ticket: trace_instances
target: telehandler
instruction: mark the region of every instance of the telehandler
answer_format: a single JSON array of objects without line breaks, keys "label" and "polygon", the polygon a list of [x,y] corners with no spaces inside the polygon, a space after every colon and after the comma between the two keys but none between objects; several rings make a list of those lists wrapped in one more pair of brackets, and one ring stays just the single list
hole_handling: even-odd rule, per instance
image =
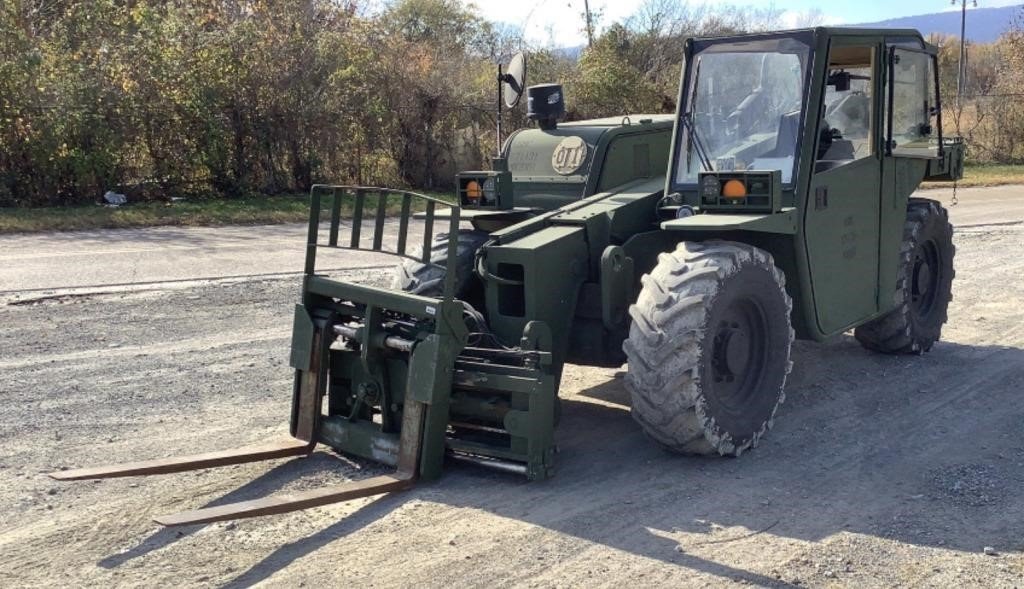
[{"label": "telehandler", "polygon": [[[308,454],[321,443],[345,454],[395,466],[395,473],[341,485],[157,517],[163,525],[191,524],[283,512],[399,490],[440,475],[446,457],[540,479],[554,475],[559,381],[565,363],[628,367],[626,382],[636,420],[649,437],[671,451],[734,457],[755,446],[771,426],[783,399],[793,337],[820,340],[853,329],[857,341],[873,351],[898,354],[926,353],[941,336],[954,274],[952,228],[939,202],[910,197],[923,180],[956,181],[962,174],[964,147],[960,139],[943,137],[936,51],[914,30],[814,29],[691,40],[686,43],[676,114],[629,116],[565,123],[562,87],[549,84],[528,88],[528,115],[537,125],[510,135],[490,170],[457,174],[457,205],[410,192],[367,187],[317,186],[312,189],[307,251],[300,302],[295,309],[290,362],[295,371],[289,439],[258,446],[200,455],[53,473],[63,480],[166,473]],[[393,289],[357,284],[316,271],[317,253],[327,247],[389,252],[402,257]],[[497,80],[499,99],[513,107],[523,92],[526,63],[519,57]],[[401,214],[386,223],[388,202],[401,204]]]}]

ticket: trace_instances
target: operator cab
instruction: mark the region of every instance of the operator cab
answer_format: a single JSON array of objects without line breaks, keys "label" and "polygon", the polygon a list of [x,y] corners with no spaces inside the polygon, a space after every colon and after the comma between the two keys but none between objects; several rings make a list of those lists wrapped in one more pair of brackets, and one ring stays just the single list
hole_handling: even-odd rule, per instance
[{"label": "operator cab", "polygon": [[[776,212],[801,205],[821,185],[812,204],[820,209],[828,207],[828,191],[852,178],[866,191],[880,191],[882,175],[889,179],[899,158],[930,160],[922,170],[929,177],[950,176],[951,157],[945,151],[959,146],[942,138],[936,67],[936,49],[925,43],[918,32],[906,30],[821,28],[734,37],[690,39],[687,43],[671,162],[665,190],[677,212]],[[729,184],[742,187],[725,191]]]}]

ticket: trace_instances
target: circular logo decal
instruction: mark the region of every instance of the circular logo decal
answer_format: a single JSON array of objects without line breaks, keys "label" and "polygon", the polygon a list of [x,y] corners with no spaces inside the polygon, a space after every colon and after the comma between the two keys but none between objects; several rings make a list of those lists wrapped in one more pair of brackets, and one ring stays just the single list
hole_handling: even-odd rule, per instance
[{"label": "circular logo decal", "polygon": [[556,147],[552,156],[552,167],[559,175],[570,175],[578,171],[586,159],[588,150],[587,144],[580,137],[573,136],[565,137]]}]

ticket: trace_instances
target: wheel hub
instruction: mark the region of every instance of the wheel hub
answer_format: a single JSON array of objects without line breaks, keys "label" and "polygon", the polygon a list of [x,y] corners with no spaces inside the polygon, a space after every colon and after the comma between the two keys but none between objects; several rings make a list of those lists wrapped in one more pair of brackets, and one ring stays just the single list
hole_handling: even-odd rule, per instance
[{"label": "wheel hub", "polygon": [[915,251],[911,282],[911,306],[919,318],[927,318],[934,308],[938,281],[940,277],[939,255],[936,244],[930,240],[919,245]]},{"label": "wheel hub", "polygon": [[733,382],[736,378],[741,377],[746,369],[750,359],[750,343],[749,336],[737,322],[721,322],[715,341],[714,364],[716,375],[726,382]]},{"label": "wheel hub", "polygon": [[930,266],[926,263],[919,266],[917,273],[917,290],[922,296],[927,294],[930,290],[931,285],[930,283],[931,273]]},{"label": "wheel hub", "polygon": [[740,412],[758,392],[767,356],[767,322],[762,308],[752,299],[745,298],[732,302],[721,316],[714,330],[710,362],[711,374],[716,396],[722,404]]}]

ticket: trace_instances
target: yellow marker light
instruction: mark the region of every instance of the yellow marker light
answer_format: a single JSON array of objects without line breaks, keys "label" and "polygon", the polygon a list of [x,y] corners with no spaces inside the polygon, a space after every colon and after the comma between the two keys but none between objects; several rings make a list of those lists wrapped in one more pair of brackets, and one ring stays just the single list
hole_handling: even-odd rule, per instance
[{"label": "yellow marker light", "polygon": [[746,185],[741,181],[733,179],[726,182],[722,189],[722,196],[726,198],[735,199],[744,198],[747,194]]},{"label": "yellow marker light", "polygon": [[471,180],[466,184],[465,193],[468,200],[474,202],[479,202],[482,196],[482,189],[480,184],[476,180]]}]

